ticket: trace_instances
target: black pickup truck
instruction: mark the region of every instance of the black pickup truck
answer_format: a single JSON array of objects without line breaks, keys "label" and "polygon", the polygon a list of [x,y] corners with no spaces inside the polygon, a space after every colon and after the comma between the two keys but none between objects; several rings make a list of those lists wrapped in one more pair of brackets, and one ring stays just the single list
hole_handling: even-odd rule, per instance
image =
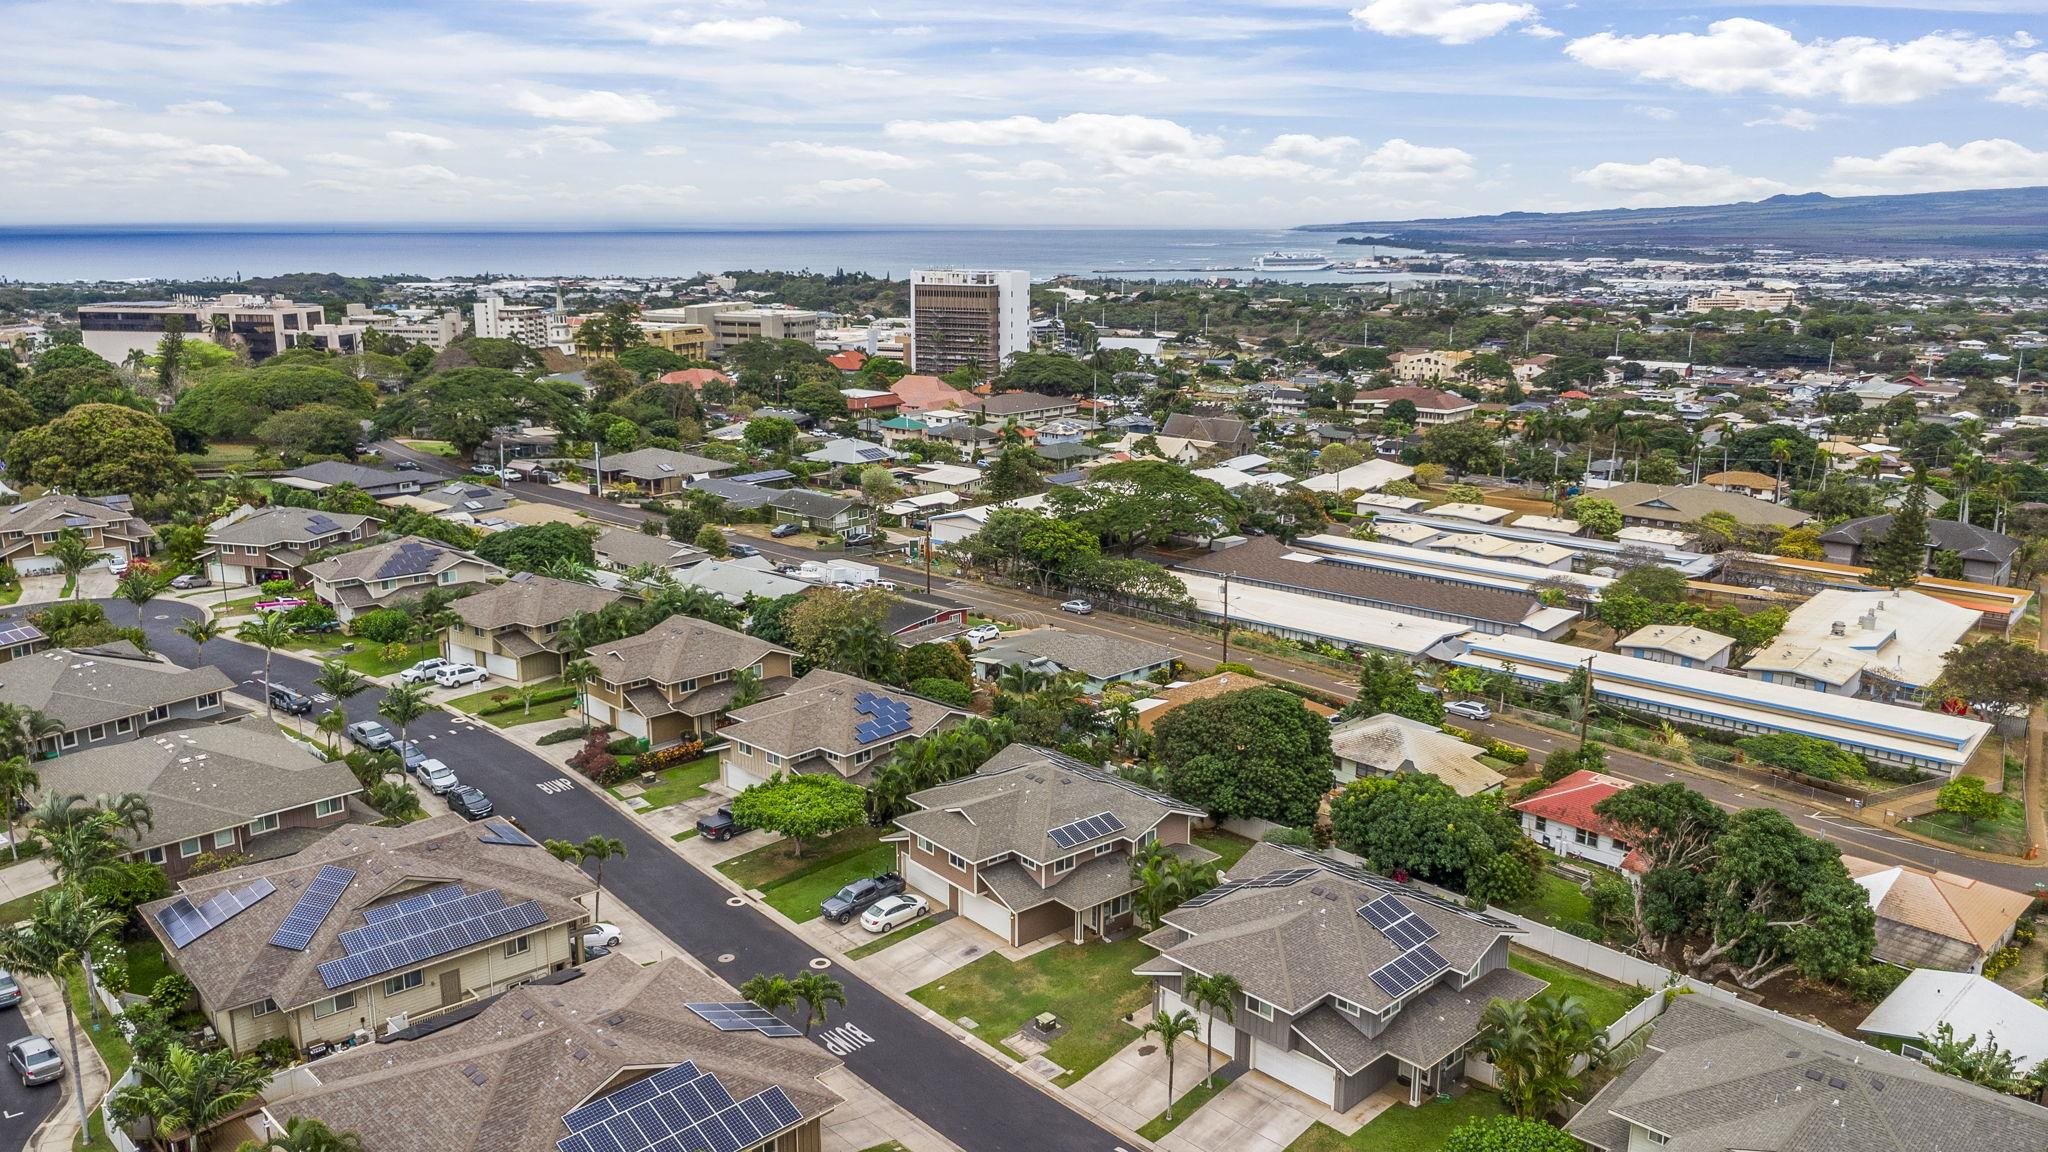
[{"label": "black pickup truck", "polygon": [[706,812],[697,817],[696,828],[700,836],[708,842],[721,842],[729,839],[743,831],[735,822],[730,809],[726,807],[719,807],[714,811]]},{"label": "black pickup truck", "polygon": [[845,924],[877,901],[905,890],[905,882],[898,873],[890,872],[875,877],[856,881],[845,886],[834,895],[821,902],[821,915],[839,924]]}]

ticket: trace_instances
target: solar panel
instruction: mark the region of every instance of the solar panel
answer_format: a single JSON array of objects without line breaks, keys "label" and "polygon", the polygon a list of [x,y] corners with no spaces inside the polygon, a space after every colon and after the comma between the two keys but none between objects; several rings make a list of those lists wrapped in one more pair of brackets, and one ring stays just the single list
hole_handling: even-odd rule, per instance
[{"label": "solar panel", "polygon": [[537,843],[506,822],[493,820],[484,822],[486,833],[479,837],[480,842],[494,844],[525,847],[537,847]]},{"label": "solar panel", "polygon": [[757,1145],[801,1121],[801,1113],[778,1085],[736,1102],[714,1075],[685,1062],[571,1111],[562,1118],[571,1135],[556,1142],[560,1152],[734,1152]]},{"label": "solar panel", "polygon": [[1449,967],[1447,961],[1427,944],[1419,944],[1376,970],[1369,976],[1373,983],[1390,996],[1398,998]]},{"label": "solar panel", "polygon": [[47,638],[45,634],[35,627],[26,625],[12,625],[0,630],[0,646],[10,646]]},{"label": "solar panel", "polygon": [[1403,949],[1413,948],[1435,938],[1437,934],[1436,929],[1427,922],[1411,914],[1387,928],[1385,932],[1389,940]]},{"label": "solar panel", "polygon": [[346,887],[358,874],[352,869],[331,865],[322,867],[301,895],[284,922],[271,937],[270,944],[296,951],[303,951],[335,906]]},{"label": "solar panel", "polygon": [[769,1037],[789,1037],[802,1035],[801,1031],[786,1024],[769,1012],[750,1002],[725,1003],[702,1002],[688,1003],[684,1006],[722,1032],[757,1031]]},{"label": "solar panel", "polygon": [[183,948],[275,891],[273,883],[267,879],[259,879],[248,885],[216,894],[196,906],[187,898],[182,896],[157,912],[158,919],[175,948]]},{"label": "solar panel", "polygon": [[1047,835],[1061,848],[1071,848],[1125,829],[1126,825],[1112,812],[1103,812],[1053,828]]},{"label": "solar panel", "polygon": [[373,924],[400,916],[408,912],[419,910],[461,898],[464,894],[459,884],[445,884],[384,906],[367,909],[363,913],[365,921]]},{"label": "solar panel", "polygon": [[410,967],[428,959],[545,923],[548,915],[535,900],[506,908],[497,890],[488,890],[341,934],[345,956],[318,965],[324,986],[336,988],[401,968]]},{"label": "solar panel", "polygon": [[1365,904],[1358,909],[1360,915],[1368,920],[1374,927],[1383,931],[1389,926],[1410,914],[1408,909],[1393,895],[1387,894]]}]

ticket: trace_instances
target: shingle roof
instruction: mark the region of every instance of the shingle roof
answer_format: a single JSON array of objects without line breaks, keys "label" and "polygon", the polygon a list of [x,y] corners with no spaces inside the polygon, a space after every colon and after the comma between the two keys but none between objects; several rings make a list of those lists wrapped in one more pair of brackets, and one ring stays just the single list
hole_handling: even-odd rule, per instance
[{"label": "shingle roof", "polygon": [[303,481],[305,485],[324,488],[347,484],[368,491],[419,485],[418,479],[403,472],[386,471],[340,461],[321,461],[290,470],[283,475],[288,478]]},{"label": "shingle roof", "polygon": [[1867,890],[1877,921],[1876,958],[1905,967],[1971,969],[1993,952],[2032,902],[2032,895],[1949,872],[1932,872],[1900,865],[1888,865],[1846,854],[1841,858],[1850,875]]},{"label": "shingle roof", "polygon": [[89,498],[66,494],[51,494],[0,509],[0,530],[29,534],[58,531],[63,528],[96,526],[131,539],[149,538],[154,531],[144,522],[134,516],[127,496]]},{"label": "shingle roof", "polygon": [[219,543],[267,546],[284,543],[304,543],[370,525],[372,532],[377,521],[368,515],[322,512],[317,510],[282,506],[273,506],[261,509],[230,523],[216,521],[205,537],[209,543]]},{"label": "shingle roof", "polygon": [[808,517],[835,517],[856,506],[859,501],[805,489],[792,489],[776,492],[768,502],[770,507]]},{"label": "shingle roof", "polygon": [[689,1002],[732,1002],[740,999],[731,987],[675,958],[644,969],[622,955],[593,961],[564,979],[512,988],[474,1016],[419,1038],[360,1047],[321,1060],[315,1089],[273,1101],[266,1110],[281,1123],[286,1117],[316,1116],[336,1131],[355,1131],[376,1152],[551,1152],[569,1134],[562,1117],[588,1100],[686,1060],[714,1076],[736,1100],[779,1085],[806,1122],[843,1102],[817,1079],[840,1063],[804,1038],[771,1039],[755,1031],[722,1033],[685,1007]]},{"label": "shingle roof", "polygon": [[711,477],[691,482],[689,486],[692,490],[706,492],[720,497],[738,507],[746,509],[754,509],[765,505],[775,497],[777,491],[756,485],[717,477]]},{"label": "shingle roof", "polygon": [[1451,584],[1383,569],[1325,561],[1311,563],[1288,559],[1297,550],[1271,537],[1263,537],[1202,557],[1183,566],[1190,570],[1218,575],[1228,573],[1244,579],[1317,593],[1328,593],[1462,619],[1482,620],[1512,626],[1518,625],[1542,607],[1537,597],[1526,593],[1466,584]]},{"label": "shingle roof", "polygon": [[821,749],[840,755],[851,755],[866,747],[887,746],[876,741],[862,741],[856,729],[870,718],[856,709],[858,695],[873,694],[904,702],[909,707],[909,727],[903,736],[922,736],[950,718],[965,717],[964,712],[921,697],[826,669],[814,669],[796,682],[785,695],[757,703],[727,714],[733,724],[722,731],[727,737],[793,760]]},{"label": "shingle roof", "polygon": [[1247,429],[1244,421],[1235,417],[1203,416],[1184,413],[1170,413],[1160,431],[1160,435],[1219,444],[1233,445],[1245,438]]},{"label": "shingle roof", "polygon": [[1807,513],[1735,492],[1725,492],[1702,485],[1661,485],[1629,481],[1597,492],[1598,497],[1614,503],[1624,516],[1672,524],[1688,524],[1712,512],[1725,512],[1744,524],[1795,527],[1813,519]]},{"label": "shingle roof", "polygon": [[1015,652],[1050,661],[1063,669],[1079,672],[1093,679],[1110,679],[1174,660],[1174,650],[1166,645],[1144,640],[1086,632],[1072,632],[1055,628],[1035,630],[1006,640],[992,649],[992,653]]},{"label": "shingle roof", "polygon": [[595,611],[621,598],[621,593],[589,585],[523,572],[515,575],[502,584],[482,590],[452,603],[450,607],[465,624],[488,631],[511,625],[539,628],[558,623],[580,612]]},{"label": "shingle roof", "polygon": [[1479,1019],[1492,999],[1527,1000],[1548,987],[1544,981],[1507,967],[1493,970],[1461,990],[1440,982],[1414,997],[1377,1036],[1368,1037],[1342,1013],[1325,1003],[1294,1021],[1293,1028],[1308,1044],[1349,1075],[1388,1054],[1417,1067],[1432,1067],[1469,1045],[1480,1030]]},{"label": "shingle roof", "polygon": [[[1012,743],[975,773],[910,796],[917,809],[898,818],[897,825],[976,863],[1007,854],[1019,854],[1044,864],[1104,842],[1138,838],[1175,811],[1199,818],[1203,810],[1034,746]],[[1115,816],[1122,826],[1101,836],[1067,845],[1056,844],[1047,833],[1103,812]]]},{"label": "shingle roof", "polygon": [[1010,392],[992,395],[978,400],[964,396],[961,402],[963,407],[977,407],[989,416],[1008,416],[1023,415],[1074,406],[1076,402],[1074,398],[1026,392]]},{"label": "shingle roof", "polygon": [[593,647],[588,655],[606,681],[617,685],[645,679],[656,684],[676,684],[749,667],[773,652],[789,653],[775,644],[686,615],[672,616],[639,635]]},{"label": "shingle roof", "polygon": [[[1927,523],[1929,545],[1937,549],[1956,552],[1962,559],[2002,563],[2016,554],[2020,543],[2015,539],[1971,524],[1930,518]],[[1823,543],[1840,543],[1858,545],[1881,537],[1889,531],[1894,518],[1891,513],[1847,521],[1823,533],[1820,538]]]},{"label": "shingle roof", "polygon": [[423,537],[409,536],[338,555],[305,568],[307,577],[335,584],[391,579],[421,575],[436,575],[465,561],[502,573],[502,569],[472,554]]},{"label": "shingle roof", "polygon": [[[712,474],[731,470],[736,466],[726,462],[663,448],[645,448],[602,458],[603,471],[607,474],[621,474],[638,480],[687,479],[693,475]],[[593,461],[591,471],[597,471]]]},{"label": "shingle roof", "polygon": [[1462,796],[1471,796],[1503,785],[1504,775],[1477,762],[1483,751],[1435,727],[1390,713],[1384,713],[1347,723],[1331,732],[1332,752],[1337,758],[1383,772],[1414,771],[1436,776]]},{"label": "shingle roof", "polygon": [[599,533],[593,543],[594,550],[600,560],[616,567],[628,568],[643,564],[651,564],[660,567],[678,566],[705,557],[707,553],[693,545],[623,527],[607,527]]},{"label": "shingle roof", "polygon": [[55,649],[16,659],[0,667],[0,701],[50,713],[70,730],[148,713],[151,709],[234,688],[234,681],[210,664],[188,670],[171,663],[137,655],[124,657],[102,649],[89,652]]}]

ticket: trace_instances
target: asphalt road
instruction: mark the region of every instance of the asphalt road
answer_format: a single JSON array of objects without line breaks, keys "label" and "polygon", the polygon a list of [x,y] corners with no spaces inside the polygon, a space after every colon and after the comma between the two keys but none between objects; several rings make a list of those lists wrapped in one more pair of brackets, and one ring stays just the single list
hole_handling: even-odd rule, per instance
[{"label": "asphalt road", "polygon": [[[615,837],[627,845],[627,856],[606,865],[606,887],[683,948],[735,986],[759,972],[800,973],[819,951],[746,902],[732,907],[728,891],[676,855],[670,847],[548,762],[490,730],[437,710],[411,725],[407,733],[455,770],[462,781],[484,788],[500,814],[514,816],[536,837],[579,840],[595,833]],[[866,984],[848,969],[835,966],[831,973],[844,985],[848,1003],[826,1026],[851,1071],[969,1152],[1031,1152],[1118,1148],[1118,1139]],[[148,608],[144,626],[155,649],[184,666],[200,662],[192,644],[174,631],[176,622],[198,610],[182,602],[159,600]],[[263,651],[222,638],[208,643],[204,657],[239,683],[252,701],[262,699]],[[316,665],[280,654],[273,663],[274,681],[313,696]],[[374,719],[381,690],[374,687],[344,704],[351,720]],[[124,601],[102,601],[110,613],[133,612]]]},{"label": "asphalt road", "polygon": [[[57,1045],[67,1064],[66,1077],[52,1084],[24,1087],[11,1068],[0,1068],[0,1147],[16,1148],[25,1146],[29,1138],[50,1112],[59,1106],[73,1106],[69,1047],[63,1036],[62,1005],[46,1005],[40,1023]],[[0,1009],[0,1046],[31,1034],[27,1022],[18,1008]],[[81,1049],[87,1041],[80,1036]]]}]

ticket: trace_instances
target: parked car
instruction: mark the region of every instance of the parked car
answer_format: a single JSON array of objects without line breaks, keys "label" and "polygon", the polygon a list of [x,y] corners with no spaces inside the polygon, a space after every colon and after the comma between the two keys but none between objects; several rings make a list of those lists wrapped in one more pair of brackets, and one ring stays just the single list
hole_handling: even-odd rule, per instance
[{"label": "parked car", "polygon": [[411,460],[401,459],[392,464],[393,469],[399,471],[415,471],[420,470],[420,465],[416,462]]},{"label": "parked car", "polygon": [[965,637],[972,643],[979,645],[990,643],[999,638],[1002,634],[1000,629],[997,625],[990,623],[974,627],[965,633]]},{"label": "parked car", "polygon": [[391,747],[396,741],[394,734],[378,721],[367,720],[349,724],[344,730],[347,739],[366,750],[379,751]]},{"label": "parked car", "polygon": [[771,536],[778,539],[791,537],[800,534],[802,530],[801,525],[794,523],[781,523],[771,529]]},{"label": "parked car", "polygon": [[329,634],[341,632],[342,626],[338,620],[332,618],[296,625],[294,631],[299,634]]},{"label": "parked car", "polygon": [[273,685],[268,692],[269,701],[273,708],[292,716],[302,716],[310,714],[315,705],[311,698],[282,685]]},{"label": "parked car", "polygon": [[845,886],[832,896],[821,902],[820,909],[823,916],[843,925],[880,900],[904,891],[905,882],[898,873],[890,872],[871,878],[856,881]]},{"label": "parked car", "polygon": [[451,662],[438,656],[424,659],[401,671],[399,675],[402,682],[409,684],[420,683],[434,678],[437,671]]},{"label": "parked car", "polygon": [[930,910],[928,902],[921,896],[906,893],[888,897],[875,903],[862,914],[861,927],[872,933],[882,933],[925,916]]},{"label": "parked car", "polygon": [[51,1038],[38,1035],[30,1035],[10,1042],[7,1047],[9,1064],[20,1077],[24,1086],[52,1083],[61,1078],[64,1072],[64,1063]]},{"label": "parked car", "polygon": [[701,814],[696,820],[696,828],[700,837],[709,842],[721,842],[731,839],[742,831],[737,825],[729,808],[721,807],[714,811]]},{"label": "parked car", "polygon": [[168,586],[173,589],[182,590],[206,587],[210,582],[206,576],[188,573],[173,578]]},{"label": "parked car", "polygon": [[113,558],[109,564],[110,573],[117,578],[124,576],[129,571],[129,560],[124,556]]},{"label": "parked car", "polygon": [[471,473],[479,476],[492,476],[496,471],[495,465],[487,463],[479,463],[471,466],[469,470]]},{"label": "parked car", "polygon": [[409,772],[415,771],[430,758],[417,740],[402,740],[392,744],[389,749],[398,755],[405,770]]},{"label": "parked car", "polygon": [[756,557],[760,554],[758,549],[751,545],[736,542],[728,544],[728,551],[731,556],[746,558]]},{"label": "parked car", "polygon": [[18,1006],[22,998],[22,991],[19,981],[13,974],[4,970],[0,970],[0,1007],[7,1007]]},{"label": "parked car", "polygon": [[583,949],[583,957],[586,962],[602,958],[611,954],[611,948],[603,945],[587,946]]},{"label": "parked car", "polygon": [[1490,708],[1482,702],[1471,700],[1459,700],[1446,703],[1444,709],[1446,713],[1473,720],[1487,720],[1492,718],[1493,714]]},{"label": "parked car", "polygon": [[305,606],[306,602],[303,598],[287,596],[257,601],[253,606],[254,610],[260,614],[274,612],[287,612]]},{"label": "parked car", "polygon": [[530,474],[533,481],[539,483],[553,484],[561,480],[561,475],[549,469],[535,469]]},{"label": "parked car", "polygon": [[620,928],[615,924],[607,922],[598,922],[585,929],[582,938],[584,948],[601,947],[612,948],[620,945],[622,937]]},{"label": "parked car", "polygon": [[482,791],[472,786],[458,784],[445,793],[449,808],[472,821],[484,819],[492,814],[495,806]]},{"label": "parked car", "polygon": [[1079,615],[1092,615],[1094,610],[1091,602],[1085,599],[1073,599],[1061,603],[1058,607],[1061,611]]},{"label": "parked car", "polygon": [[454,687],[479,682],[488,676],[483,668],[470,664],[445,664],[434,672],[434,682],[441,687]]},{"label": "parked car", "polygon": [[444,795],[461,786],[456,774],[443,762],[435,758],[428,758],[421,763],[417,769],[417,773],[422,783],[435,795]]},{"label": "parked car", "polygon": [[519,471],[509,468],[496,469],[494,474],[501,482],[508,483],[522,482],[524,475]]}]

